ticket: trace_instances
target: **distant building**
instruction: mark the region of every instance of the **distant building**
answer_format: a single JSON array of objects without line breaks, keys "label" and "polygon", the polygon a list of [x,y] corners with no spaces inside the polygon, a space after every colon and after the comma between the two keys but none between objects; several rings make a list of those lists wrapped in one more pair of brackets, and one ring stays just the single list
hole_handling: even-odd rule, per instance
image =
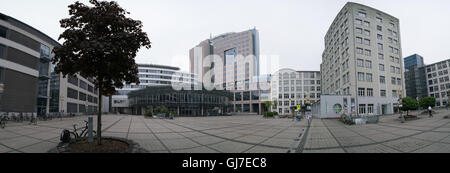
[{"label": "distant building", "polygon": [[428,92],[428,96],[435,97],[436,99],[436,106],[445,106],[449,103],[448,101],[448,97],[447,93],[450,89],[450,76],[449,71],[450,63],[450,59],[446,59],[448,60],[441,61],[433,64],[427,65],[426,66],[426,76]]},{"label": "distant building", "polygon": [[133,91],[128,94],[130,107],[133,109],[133,114],[140,115],[145,114],[147,110],[154,109],[158,107],[163,106],[179,115],[186,116],[208,116],[223,115],[226,113],[232,98],[232,94],[228,91],[220,90],[209,91],[204,89],[202,90],[175,90],[170,86],[149,86],[144,89]]},{"label": "distant building", "polygon": [[276,107],[274,104],[272,107],[272,111],[278,112],[278,114],[283,115],[291,114],[291,107],[299,105],[305,105],[308,96],[309,96],[311,104],[316,102],[320,100],[321,96],[321,76],[319,71],[296,71],[292,69],[285,68],[278,71],[272,75],[271,86],[271,101],[276,102]]},{"label": "distant building", "polygon": [[422,98],[428,96],[426,80],[425,66],[424,65],[423,57],[419,55],[415,54],[408,57],[404,58],[405,70],[404,75],[405,73],[405,82],[406,96],[416,99],[418,98]]},{"label": "distant building", "polygon": [[[259,67],[259,32],[255,29],[251,29],[246,31],[235,33],[236,32],[227,33],[202,41],[200,44],[190,50],[190,72],[198,75],[199,81],[207,80],[216,86],[230,91],[234,93],[233,106],[233,111],[238,112],[253,112],[261,114],[264,108],[264,104],[261,96],[266,95],[270,92],[270,87],[266,88],[261,88],[259,83],[267,83],[267,74],[260,76]],[[205,63],[211,59],[206,59],[210,55],[215,55],[219,57],[222,65],[218,68],[223,68],[223,73],[220,77],[214,73],[210,78],[206,79],[206,73],[213,67],[217,68],[221,64]],[[241,64],[238,57],[245,57],[246,62]],[[209,65],[208,67],[203,67],[204,64]],[[257,81],[260,79],[266,82]],[[250,60],[251,55],[254,59]]]},{"label": "distant building", "polygon": [[[124,84],[124,88],[116,88],[116,94],[111,97],[111,101],[108,97],[103,97],[103,103],[108,103],[103,106],[105,109],[102,110],[105,112],[110,112],[126,114],[136,114],[137,110],[130,106],[128,95],[130,92],[139,90],[154,86],[171,86],[173,82],[183,83],[187,84],[192,85],[192,89],[196,83],[194,80],[195,76],[194,74],[179,71],[181,68],[175,67],[162,65],[150,64],[138,64],[138,75],[140,83],[139,85],[134,83],[130,84]],[[105,108],[112,108],[110,110]]]}]

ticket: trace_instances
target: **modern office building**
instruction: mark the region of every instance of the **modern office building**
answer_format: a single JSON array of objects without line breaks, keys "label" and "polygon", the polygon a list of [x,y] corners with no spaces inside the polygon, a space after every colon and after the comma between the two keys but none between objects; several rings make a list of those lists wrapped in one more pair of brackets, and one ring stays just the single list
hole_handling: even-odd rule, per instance
[{"label": "modern office building", "polygon": [[424,62],[422,56],[415,54],[404,58],[405,70],[404,74],[405,76],[405,82],[406,96],[416,99],[418,98],[422,98],[428,96],[426,75]]},{"label": "modern office building", "polygon": [[50,53],[54,47],[59,45],[59,43],[38,30],[18,20],[6,15],[0,13],[0,112],[37,112],[38,115],[49,112],[50,88],[50,61],[53,55]]},{"label": "modern office building", "polygon": [[321,76],[319,71],[296,71],[292,69],[286,68],[278,71],[272,75],[271,86],[271,101],[278,103],[272,106],[272,111],[276,111],[280,115],[287,115],[292,113],[291,107],[298,105],[305,105],[308,95],[310,99],[310,103],[314,103],[320,100],[321,90]]},{"label": "modern office building", "polygon": [[[255,29],[245,31],[236,33],[235,32],[227,33],[202,41],[200,44],[190,50],[190,72],[198,75],[198,81],[204,81],[204,78],[218,88],[228,90],[234,93],[233,106],[233,110],[237,112],[255,112],[261,114],[263,107],[263,102],[259,97],[270,92],[268,88],[261,88],[262,83],[267,83],[267,75],[260,76],[259,70],[259,32]],[[209,55],[213,55],[219,58],[221,62],[215,64],[207,57],[213,58]],[[212,71],[212,67],[222,70],[222,72]],[[211,69],[211,76],[204,75]],[[257,81],[261,79],[266,82]],[[210,66],[205,67],[203,65],[205,64]]]},{"label": "modern office building", "polygon": [[133,108],[133,114],[142,115],[148,110],[157,108],[159,106],[164,106],[170,111],[176,112],[177,115],[188,116],[207,116],[222,115],[226,113],[232,98],[232,93],[225,90],[217,90],[209,91],[204,89],[200,90],[175,90],[170,86],[149,86],[144,89],[133,91],[128,94],[130,106]]},{"label": "modern office building", "polygon": [[66,76],[65,78],[60,74],[53,72],[51,73],[50,88],[50,97],[49,112],[62,112],[78,114],[93,114],[98,112],[98,89],[95,89],[94,82],[92,78],[85,78],[78,74],[71,76]]},{"label": "modern office building", "polygon": [[[342,9],[338,14],[331,25],[325,37],[325,49],[322,56],[321,73],[322,91],[322,95],[351,95],[355,100],[351,113],[360,115],[369,114],[387,114],[392,113],[397,108],[399,96],[405,96],[403,72],[403,62],[400,60],[402,56],[399,20],[391,15],[373,8],[360,4],[349,2]],[[361,100],[368,100],[362,104]],[[358,99],[363,97],[368,99]]]},{"label": "modern office building", "polygon": [[447,93],[450,89],[450,76],[449,71],[450,63],[450,59],[446,59],[448,60],[441,61],[433,64],[427,65],[426,66],[426,78],[427,82],[428,96],[435,97],[436,99],[436,106],[446,106],[449,102]]},{"label": "modern office building", "polygon": [[[152,86],[170,86],[174,83],[180,83],[192,85],[196,84],[194,81],[195,75],[190,73],[182,72],[181,73],[180,68],[176,67],[162,65],[148,64],[138,64],[138,76],[140,81],[140,85],[134,84],[124,84],[124,88],[116,88],[116,94],[111,97],[111,102],[108,98],[104,98],[103,103],[109,103],[109,105],[105,107],[111,107],[111,110],[102,109],[106,112],[110,112],[126,114],[136,114],[136,110],[130,107],[130,103],[128,99],[128,95],[130,92],[146,88]],[[194,86],[191,87],[194,89]]]}]

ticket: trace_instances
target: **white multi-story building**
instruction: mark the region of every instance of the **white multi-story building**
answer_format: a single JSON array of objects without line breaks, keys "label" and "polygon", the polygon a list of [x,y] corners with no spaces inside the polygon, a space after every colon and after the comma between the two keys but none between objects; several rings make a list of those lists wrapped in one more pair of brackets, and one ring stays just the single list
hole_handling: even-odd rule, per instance
[{"label": "white multi-story building", "polygon": [[291,107],[298,105],[305,105],[308,95],[311,103],[317,102],[320,98],[321,88],[321,76],[319,71],[296,71],[292,69],[285,68],[278,71],[272,75],[271,82],[271,101],[277,103],[272,106],[272,111],[276,111],[281,115],[291,114]]},{"label": "white multi-story building", "polygon": [[98,89],[95,89],[94,80],[91,78],[86,78],[78,74],[72,76],[68,76],[64,77],[60,74],[52,72],[51,76],[50,85],[50,97],[49,112],[61,112],[79,114],[93,114],[98,112]]},{"label": "white multi-story building", "polygon": [[171,86],[173,82],[179,83],[192,84],[192,89],[194,89],[194,83],[195,76],[194,74],[178,71],[181,70],[177,67],[174,67],[162,65],[148,64],[138,64],[138,75],[140,83],[139,85],[135,84],[124,84],[124,88],[116,88],[116,94],[111,97],[111,102],[108,98],[104,97],[104,107],[103,111],[108,112],[108,111],[120,113],[125,113],[129,114],[133,113],[133,108],[129,107],[128,94],[133,91],[145,88],[148,86]]},{"label": "white multi-story building", "polygon": [[449,100],[448,99],[447,93],[450,89],[450,73],[449,75],[450,60],[445,60],[443,61],[428,65],[426,65],[426,75],[428,92],[428,96],[435,97],[436,99],[436,106],[445,106],[447,105]]},{"label": "white multi-story building", "polygon": [[[322,56],[321,72],[322,78],[322,95],[349,95],[356,98],[350,113],[359,114],[388,114],[393,112],[397,105],[399,96],[405,96],[403,69],[403,63],[400,58],[402,57],[399,20],[391,15],[370,7],[363,5],[349,2],[344,6],[335,19],[329,29],[325,37],[325,49]],[[368,102],[360,102],[365,99]]]}]

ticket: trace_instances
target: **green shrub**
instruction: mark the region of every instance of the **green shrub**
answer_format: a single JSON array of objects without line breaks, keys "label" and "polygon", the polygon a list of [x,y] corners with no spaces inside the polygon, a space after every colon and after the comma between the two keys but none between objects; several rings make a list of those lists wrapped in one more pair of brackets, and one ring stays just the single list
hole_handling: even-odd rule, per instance
[{"label": "green shrub", "polygon": [[152,117],[153,115],[153,110],[151,109],[147,109],[147,110],[145,114],[146,117]]}]

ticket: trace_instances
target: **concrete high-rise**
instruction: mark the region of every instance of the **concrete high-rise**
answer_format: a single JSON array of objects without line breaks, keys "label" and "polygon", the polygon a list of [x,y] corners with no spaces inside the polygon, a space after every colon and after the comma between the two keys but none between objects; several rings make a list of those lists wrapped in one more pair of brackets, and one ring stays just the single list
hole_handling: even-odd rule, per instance
[{"label": "concrete high-rise", "polygon": [[355,3],[349,2],[342,9],[332,23],[325,37],[325,49],[322,55],[321,73],[322,77],[322,95],[349,95],[353,97],[351,104],[352,105],[351,112],[357,114],[385,114],[392,113],[397,106],[399,96],[405,96],[403,72],[399,19],[381,11],[367,6]]},{"label": "concrete high-rise", "polygon": [[425,66],[426,70],[426,76],[428,92],[428,96],[435,97],[436,99],[436,106],[446,106],[449,102],[449,98],[448,93],[450,90],[450,76],[449,72],[450,64],[450,59],[449,59],[428,65]]},{"label": "concrete high-rise", "polygon": [[[258,86],[259,79],[264,78],[265,82],[268,82],[267,77],[260,77],[259,68],[259,32],[255,29],[251,29],[246,31],[235,33],[236,32],[226,33],[203,41],[198,45],[190,50],[190,72],[198,75],[200,81],[205,81],[204,78],[211,82],[215,86],[224,89],[232,91],[235,95],[233,106],[234,111],[241,112],[256,112],[261,113],[263,104],[260,98],[262,94],[267,94],[269,89],[261,90]],[[210,76],[204,75],[213,67],[223,70],[220,74],[215,72]],[[221,64],[209,63],[211,56],[208,55],[213,55],[219,57]],[[204,67],[205,64],[210,66],[208,67]],[[246,98],[256,98],[254,99],[248,99]]]}]

